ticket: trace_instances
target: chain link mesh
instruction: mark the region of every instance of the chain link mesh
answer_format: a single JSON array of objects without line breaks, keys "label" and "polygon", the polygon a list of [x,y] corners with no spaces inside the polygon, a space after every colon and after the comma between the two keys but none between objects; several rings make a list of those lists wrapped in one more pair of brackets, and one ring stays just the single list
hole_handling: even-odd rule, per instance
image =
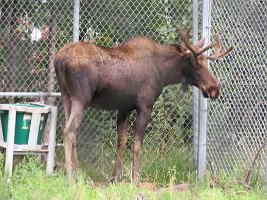
[{"label": "chain link mesh", "polygon": [[[52,61],[52,57],[56,50],[72,40],[73,32],[73,1],[26,0],[28,1],[17,0],[11,1],[1,1],[0,58],[0,87],[2,92],[60,92],[54,76]],[[192,28],[192,11],[191,1],[173,0],[141,0],[137,1],[119,0],[99,0],[95,1],[84,0],[80,2],[80,32],[79,39],[85,41],[94,40],[98,45],[113,46],[135,35],[141,35],[148,36],[159,42],[165,44],[177,41],[177,29],[183,27]],[[169,181],[171,176],[176,175],[182,179],[188,179],[183,174],[194,170],[192,158],[192,92],[183,93],[178,85],[166,88],[154,107],[151,121],[146,131],[141,156],[141,175],[143,180]],[[84,121],[78,132],[78,155],[82,169],[91,177],[96,180],[102,180],[108,178],[111,174],[115,160],[116,138],[116,112],[109,112],[88,108]],[[33,101],[44,99],[46,103],[53,103],[59,107],[58,126],[58,143],[62,142],[62,131],[64,127],[65,121],[62,103],[59,97],[55,98],[27,98],[18,96],[14,99],[2,98],[1,102],[14,101]],[[124,179],[129,180],[131,168],[132,152],[131,154],[135,112],[130,121],[128,136],[128,141],[123,160]],[[58,161],[63,155],[63,149],[58,148]]]},{"label": "chain link mesh", "polygon": [[[266,1],[261,0],[241,1],[219,0],[212,3],[212,33],[221,35],[223,48],[235,43],[237,48],[229,56],[218,62],[211,62],[211,68],[222,84],[222,93],[218,101],[209,102],[208,143],[208,167],[212,173],[217,174],[223,169],[229,174],[234,173],[235,169],[247,171],[255,159],[257,154],[256,169],[262,174],[264,163],[264,153],[257,153],[266,139],[267,129],[266,118],[267,114],[266,57],[267,37],[266,33],[267,21]],[[53,73],[52,57],[57,49],[72,41],[73,33],[73,1],[69,0],[64,1],[38,0],[5,0],[0,2],[0,84],[1,92],[60,92]],[[177,36],[177,29],[186,27],[192,29],[192,2],[181,0],[98,0],[94,1],[82,0],[80,4],[80,40],[86,41],[93,40],[99,45],[113,46],[135,35],[141,35],[148,36],[163,44],[175,42],[180,43]],[[192,151],[192,92],[183,93],[179,86],[171,86],[166,88],[154,106],[151,120],[146,131],[141,156],[141,172],[142,180],[152,180],[165,183],[175,176],[179,180],[187,180],[188,172],[194,172]],[[112,171],[115,160],[116,138],[116,112],[109,112],[88,108],[84,121],[78,132],[78,153],[81,166],[86,173],[95,180],[103,180],[109,177]],[[58,144],[62,142],[62,132],[65,122],[62,103],[59,97],[49,98],[42,96],[37,98],[18,96],[14,98],[2,98],[1,103],[12,101],[16,102],[37,101],[43,100],[47,103],[56,105],[59,109],[57,133]],[[127,147],[125,151],[123,162],[124,179],[129,181],[131,170],[133,129],[134,125],[135,113],[133,113],[130,122]],[[58,147],[57,160],[63,159],[63,149]]]},{"label": "chain link mesh", "polygon": [[256,174],[263,174],[265,163],[264,145],[266,141],[267,131],[267,87],[266,83],[267,71],[267,36],[266,32],[267,22],[267,2],[259,0],[246,1],[238,0],[236,1],[224,0],[213,1],[212,10],[212,31],[213,35],[218,34],[222,37],[222,46],[226,47],[231,44],[235,44],[236,48],[229,56],[218,62],[211,63],[211,68],[221,83],[222,87],[221,95],[218,101],[213,101],[209,103],[209,119],[208,142],[208,168],[216,175],[223,173],[239,175],[245,177],[252,166]]}]

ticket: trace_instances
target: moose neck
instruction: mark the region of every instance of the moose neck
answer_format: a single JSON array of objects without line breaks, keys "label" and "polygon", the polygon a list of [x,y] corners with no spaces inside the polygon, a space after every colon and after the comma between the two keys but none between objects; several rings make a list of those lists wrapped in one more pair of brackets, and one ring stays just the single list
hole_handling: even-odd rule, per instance
[{"label": "moose neck", "polygon": [[181,83],[183,79],[183,76],[181,71],[182,67],[183,60],[184,60],[183,56],[180,56],[175,52],[171,49],[169,47],[167,52],[166,50],[165,53],[158,57],[160,58],[159,63],[161,63],[161,68],[163,80],[163,85],[164,87],[168,85],[173,84]]}]

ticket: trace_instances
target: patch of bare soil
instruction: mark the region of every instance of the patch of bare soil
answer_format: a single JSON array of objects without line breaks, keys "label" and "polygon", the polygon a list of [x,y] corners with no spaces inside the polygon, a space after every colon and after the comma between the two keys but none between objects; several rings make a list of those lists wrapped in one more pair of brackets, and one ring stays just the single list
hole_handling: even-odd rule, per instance
[{"label": "patch of bare soil", "polygon": [[183,184],[178,184],[173,186],[174,189],[178,191],[185,191],[190,189],[190,184],[186,183],[181,183]]},{"label": "patch of bare soil", "polygon": [[109,183],[105,182],[93,182],[91,183],[93,188],[104,188],[109,186]]},{"label": "patch of bare soil", "polygon": [[156,183],[144,182],[139,184],[139,188],[153,190],[157,190],[161,187]]},{"label": "patch of bare soil", "polygon": [[[139,184],[139,188],[143,189],[154,190],[172,190],[182,192],[180,191],[185,191],[190,189],[190,184],[186,183],[178,184],[167,187],[163,187],[156,183],[147,182],[143,182]],[[92,185],[93,188],[103,188],[109,186],[109,183],[105,182],[93,182]]]},{"label": "patch of bare soil", "polygon": [[139,186],[141,188],[143,188],[151,190],[164,190],[169,189],[177,191],[185,191],[190,189],[190,184],[186,183],[178,184],[167,187],[163,187],[155,183],[143,182],[145,183],[140,183]]}]

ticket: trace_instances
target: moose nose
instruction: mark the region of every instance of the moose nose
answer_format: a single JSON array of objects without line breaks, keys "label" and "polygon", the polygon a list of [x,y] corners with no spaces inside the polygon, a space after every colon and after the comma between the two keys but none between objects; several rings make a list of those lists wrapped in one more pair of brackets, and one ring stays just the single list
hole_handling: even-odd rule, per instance
[{"label": "moose nose", "polygon": [[219,97],[220,93],[220,84],[218,82],[214,82],[213,84],[206,85],[206,88],[204,85],[200,86],[201,89],[204,97],[207,98],[213,99],[217,99]]},{"label": "moose nose", "polygon": [[218,84],[214,84],[214,85],[209,87],[208,91],[208,95],[210,99],[217,99],[219,97],[220,93],[220,83],[216,83]]},{"label": "moose nose", "polygon": [[217,99],[219,96],[220,95],[219,88],[215,89],[214,89],[210,92],[209,97],[212,99]]}]

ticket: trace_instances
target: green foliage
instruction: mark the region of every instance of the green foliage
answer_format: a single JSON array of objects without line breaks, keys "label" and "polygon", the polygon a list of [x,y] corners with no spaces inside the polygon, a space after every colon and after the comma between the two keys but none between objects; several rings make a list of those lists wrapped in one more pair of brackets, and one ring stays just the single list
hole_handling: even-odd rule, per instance
[{"label": "green foliage", "polygon": [[[155,104],[152,114],[152,119],[147,131],[151,142],[154,143],[153,138],[157,140],[161,137],[161,142],[163,146],[167,145],[172,146],[172,145],[187,148],[191,145],[192,129],[192,120],[190,117],[191,111],[192,97],[182,91],[180,86],[170,86],[164,90],[163,94],[160,97]],[[185,94],[189,96],[188,98],[184,98]]]},{"label": "green foliage", "polygon": [[[81,32],[85,41],[95,38],[98,44],[106,46],[113,46],[113,44],[117,44],[134,35],[144,35],[149,36],[160,42],[167,43],[174,42],[178,34],[177,29],[189,27],[191,23],[190,1],[187,2],[179,0],[164,0],[148,1],[144,0],[138,1],[130,1],[124,0],[120,1],[114,0],[100,0],[93,3],[93,4],[89,1],[82,2],[81,7]],[[185,15],[181,15],[182,12]]]},{"label": "green foliage", "polygon": [[8,184],[8,180],[6,176],[5,177],[4,168],[4,156],[0,151],[0,189],[1,199],[6,200],[10,199],[11,195],[10,186],[10,184]]}]

